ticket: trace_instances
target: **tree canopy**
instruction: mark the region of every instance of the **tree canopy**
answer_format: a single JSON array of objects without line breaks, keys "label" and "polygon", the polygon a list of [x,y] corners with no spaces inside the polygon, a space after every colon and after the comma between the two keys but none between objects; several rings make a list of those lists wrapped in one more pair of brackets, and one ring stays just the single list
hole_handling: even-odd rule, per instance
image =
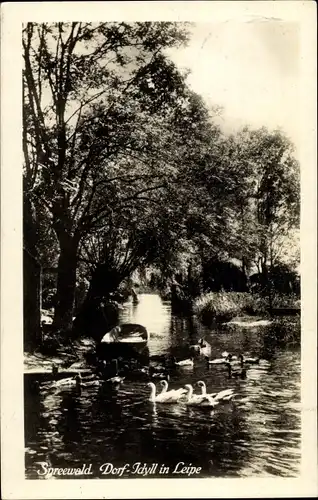
[{"label": "tree canopy", "polygon": [[90,282],[86,300],[100,299],[111,293],[138,268],[153,265],[167,278],[179,272],[191,275],[205,263],[214,259],[240,259],[245,274],[255,262],[263,272],[280,261],[283,241],[299,224],[299,166],[293,156],[292,145],[281,131],[243,129],[230,137],[223,134],[203,100],[187,86],[187,72],[181,72],[167,56],[166,49],[186,44],[188,38],[187,25],[182,23],[74,23],[28,24],[23,27],[23,136],[24,168],[24,245],[44,266],[57,265],[57,277],[54,325],[58,329],[68,329],[72,324],[75,289],[79,275]]}]

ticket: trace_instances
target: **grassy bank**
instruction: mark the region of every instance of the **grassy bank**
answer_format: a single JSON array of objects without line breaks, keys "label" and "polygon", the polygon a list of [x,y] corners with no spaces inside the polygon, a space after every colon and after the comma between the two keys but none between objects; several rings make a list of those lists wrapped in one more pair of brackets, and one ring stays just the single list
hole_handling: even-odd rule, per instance
[{"label": "grassy bank", "polygon": [[[195,301],[193,311],[203,323],[209,323],[213,321],[221,322],[225,322],[243,314],[258,315],[268,315],[268,299],[256,294],[233,292],[211,292],[200,297]],[[293,296],[277,295],[273,297],[273,308],[290,307],[298,307],[297,297]]]},{"label": "grassy bank", "polygon": [[249,294],[245,293],[225,292],[211,292],[200,297],[195,301],[193,311],[205,324],[214,321],[212,320],[223,322],[228,321],[237,316],[241,315],[249,304]]}]

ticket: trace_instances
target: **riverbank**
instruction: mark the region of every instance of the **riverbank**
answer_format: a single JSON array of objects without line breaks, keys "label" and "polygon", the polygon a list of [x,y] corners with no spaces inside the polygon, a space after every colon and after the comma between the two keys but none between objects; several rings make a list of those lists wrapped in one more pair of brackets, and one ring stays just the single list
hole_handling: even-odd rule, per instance
[{"label": "riverbank", "polygon": [[[239,328],[245,330],[262,327],[275,339],[296,342],[300,342],[300,323],[299,318],[286,316],[274,318],[267,313],[264,299],[247,293],[224,292],[220,293],[210,293],[198,299],[194,305],[194,313],[201,324],[208,326],[214,325],[221,331]],[[73,365],[79,368],[93,367],[96,362],[96,343],[97,339],[86,335],[76,338],[70,338],[49,330],[43,337],[42,345],[38,345],[36,349],[25,354],[25,371],[37,367],[51,367],[53,363],[57,365],[62,369]],[[141,295],[142,303],[140,309],[149,311],[145,304],[145,297],[155,299],[156,295],[152,294]],[[157,322],[154,317],[154,323],[149,325],[149,331],[157,333]],[[121,322],[128,322],[134,319],[129,317],[122,317]],[[162,298],[155,303],[160,310]],[[49,321],[49,311],[42,311],[43,316],[46,314]],[[131,306],[131,314],[135,312],[135,307]],[[143,320],[138,318],[138,322],[143,323]],[[165,301],[170,306],[171,302]]]},{"label": "riverbank", "polygon": [[95,343],[93,339],[84,338],[73,341],[71,349],[70,347],[66,348],[62,343],[60,347],[53,352],[47,352],[40,347],[33,352],[24,352],[24,371],[28,372],[39,368],[51,371],[54,363],[59,369],[66,368],[82,369],[93,365],[93,360],[95,349]]},{"label": "riverbank", "polygon": [[[262,296],[258,294],[253,294],[246,292],[211,292],[201,296],[195,300],[193,307],[193,312],[203,323],[208,324],[214,322],[221,323],[228,322],[240,316],[246,315],[268,317],[270,316],[268,298]],[[272,302],[272,308],[278,310],[288,310],[300,311],[300,302],[296,296],[278,295],[274,295]]]},{"label": "riverbank", "polygon": [[[204,355],[195,356],[194,366],[176,368],[169,382],[170,389],[183,387],[187,384],[195,385],[200,379],[205,382],[208,393],[234,388],[236,396],[230,405],[219,405],[212,416],[210,411],[198,410],[180,405],[156,405],[155,409],[148,400],[149,394],[148,380],[132,379],[128,375],[118,389],[102,385],[83,386],[79,392],[75,387],[40,382],[30,392],[25,376],[25,443],[26,451],[25,466],[28,479],[38,479],[38,462],[48,462],[54,467],[66,467],[65,462],[71,461],[72,467],[89,464],[113,463],[116,467],[123,463],[134,463],[141,449],[144,463],[164,463],[173,471],[176,463],[183,461],[204,466],[202,477],[246,477],[246,474],[296,475],[299,460],[300,418],[299,400],[300,382],[300,346],[283,345],[271,340],[271,335],[276,336],[274,322],[265,326],[263,321],[273,321],[260,316],[240,316],[226,324],[207,327],[193,317],[174,314],[170,303],[153,294],[140,294],[138,305],[126,301],[118,319],[120,323],[142,323],[150,333],[149,356],[175,356],[178,360],[189,358],[189,346],[204,337],[211,350],[209,358],[219,358],[225,350],[234,354],[242,353],[268,361],[264,364],[250,366],[246,379],[229,379],[227,369],[221,364],[207,367]],[[85,361],[85,351],[92,351],[95,344],[93,340],[84,338],[73,347]],[[58,355],[53,361],[65,362],[69,356]],[[49,371],[52,359],[43,356],[43,361]],[[94,479],[105,477],[94,472]],[[229,441],[233,454],[228,452]],[[29,358],[28,367],[33,362]],[[159,390],[159,379],[156,384]]]}]

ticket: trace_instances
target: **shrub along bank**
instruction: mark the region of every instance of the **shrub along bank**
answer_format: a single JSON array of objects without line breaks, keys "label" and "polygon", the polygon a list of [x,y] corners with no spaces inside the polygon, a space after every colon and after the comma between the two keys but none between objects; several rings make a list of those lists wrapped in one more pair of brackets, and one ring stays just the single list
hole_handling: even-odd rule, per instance
[{"label": "shrub along bank", "polygon": [[[199,297],[194,301],[193,311],[203,323],[209,323],[213,321],[221,322],[225,322],[243,314],[258,315],[267,315],[269,306],[268,298],[257,294],[253,294],[246,292],[210,292]],[[288,307],[292,308],[298,306],[298,301],[296,296],[292,295],[274,295],[272,302],[272,308]]]}]

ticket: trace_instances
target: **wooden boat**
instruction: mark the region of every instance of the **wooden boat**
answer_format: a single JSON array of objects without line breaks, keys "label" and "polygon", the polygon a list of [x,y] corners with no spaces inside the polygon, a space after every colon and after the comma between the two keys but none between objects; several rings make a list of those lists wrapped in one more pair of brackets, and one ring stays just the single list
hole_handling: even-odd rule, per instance
[{"label": "wooden boat", "polygon": [[97,349],[98,357],[107,358],[111,357],[116,358],[120,356],[128,357],[133,356],[134,353],[143,351],[147,345],[149,338],[149,334],[146,328],[140,324],[127,323],[115,327],[104,335]]},{"label": "wooden boat", "polygon": [[100,343],[112,344],[113,343],[126,344],[140,346],[144,346],[148,343],[149,335],[146,328],[144,326],[137,324],[127,323],[115,327],[111,330],[105,334]]}]

